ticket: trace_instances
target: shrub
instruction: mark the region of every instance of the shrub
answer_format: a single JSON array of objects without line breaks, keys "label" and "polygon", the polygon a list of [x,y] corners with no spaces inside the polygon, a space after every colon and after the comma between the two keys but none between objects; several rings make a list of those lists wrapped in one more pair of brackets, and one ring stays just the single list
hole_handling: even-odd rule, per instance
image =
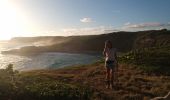
[{"label": "shrub", "polygon": [[156,47],[150,48],[138,49],[131,51],[120,57],[119,58],[120,61],[125,62],[130,64],[134,64],[139,66],[142,69],[150,73],[164,74],[169,75],[170,75],[170,66],[169,68],[170,64],[169,60],[170,58],[170,46],[166,46],[168,47]]}]

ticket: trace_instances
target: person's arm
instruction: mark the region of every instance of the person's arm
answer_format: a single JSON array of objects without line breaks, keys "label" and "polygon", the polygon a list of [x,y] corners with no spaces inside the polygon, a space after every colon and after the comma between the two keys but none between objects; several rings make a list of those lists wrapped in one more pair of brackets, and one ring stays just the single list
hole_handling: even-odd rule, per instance
[{"label": "person's arm", "polygon": [[115,50],[115,59],[116,63],[115,61],[116,65],[116,71],[118,71],[118,59],[117,54],[117,50]]},{"label": "person's arm", "polygon": [[106,55],[106,48],[104,48],[103,52],[104,58]]}]

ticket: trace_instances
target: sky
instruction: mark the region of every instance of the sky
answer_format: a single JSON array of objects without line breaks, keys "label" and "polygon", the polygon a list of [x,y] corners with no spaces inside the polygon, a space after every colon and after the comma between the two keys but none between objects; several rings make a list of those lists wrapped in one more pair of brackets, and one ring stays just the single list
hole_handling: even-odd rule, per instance
[{"label": "sky", "polygon": [[112,32],[117,31],[134,31],[149,30],[153,29],[156,30],[165,28],[170,29],[170,12],[169,14],[170,9],[169,4],[170,6],[170,0],[0,0],[0,40],[9,39],[13,37],[24,36],[59,36],[82,35],[87,35],[100,34]]}]

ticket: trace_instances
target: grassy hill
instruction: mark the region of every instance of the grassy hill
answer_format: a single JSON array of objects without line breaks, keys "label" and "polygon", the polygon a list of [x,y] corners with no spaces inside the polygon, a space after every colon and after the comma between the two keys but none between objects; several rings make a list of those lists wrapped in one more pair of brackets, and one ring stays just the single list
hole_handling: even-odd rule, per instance
[{"label": "grassy hill", "polygon": [[33,53],[52,52],[77,52],[81,53],[86,52],[101,52],[103,49],[105,40],[110,40],[113,42],[113,46],[117,48],[119,52],[126,52],[134,49],[141,48],[154,47],[165,46],[170,45],[170,31],[169,31],[165,29],[163,30],[152,30],[148,31],[130,32],[117,32],[99,35],[78,36],[58,37],[42,37],[22,38],[15,38],[11,40],[12,42],[16,41],[21,42],[38,42],[38,41],[45,44],[48,43],[48,45],[46,46],[32,46],[24,47],[20,49],[10,50],[12,51],[5,51],[1,53],[9,54],[7,53],[18,54],[28,54]]},{"label": "grassy hill", "polygon": [[[27,72],[23,72],[17,73],[10,77],[14,78],[13,82],[9,76],[11,75],[5,70],[0,71],[1,76],[0,77],[1,81],[0,82],[0,99],[3,100],[11,99],[12,100],[55,100],[60,98],[62,100],[99,100],[148,100],[156,96],[164,96],[169,91],[170,87],[170,77],[162,75],[158,76],[154,75],[149,75],[135,66],[134,65],[120,64],[119,69],[118,77],[119,81],[116,84],[113,90],[111,89],[106,89],[105,86],[104,79],[105,79],[103,63],[98,61],[98,63],[86,66],[78,66],[61,69],[55,70],[36,70]],[[2,75],[3,72],[3,77]],[[5,79],[4,77],[5,74]]]},{"label": "grassy hill", "polygon": [[113,89],[106,89],[104,81],[105,77],[104,60],[99,61],[93,64],[87,65],[76,66],[68,67],[60,69],[53,70],[47,69],[39,70],[35,70],[23,72],[14,71],[11,64],[5,69],[0,69],[0,100],[8,100],[6,99],[14,100],[54,100],[58,99],[69,100],[149,100],[154,97],[159,96],[163,96],[169,92],[170,88],[170,82],[169,69],[170,71],[169,62],[169,57],[170,57],[169,53],[170,47],[160,47],[158,48],[154,48],[140,49],[134,50],[123,55],[119,59],[119,68],[117,73],[118,79]]}]

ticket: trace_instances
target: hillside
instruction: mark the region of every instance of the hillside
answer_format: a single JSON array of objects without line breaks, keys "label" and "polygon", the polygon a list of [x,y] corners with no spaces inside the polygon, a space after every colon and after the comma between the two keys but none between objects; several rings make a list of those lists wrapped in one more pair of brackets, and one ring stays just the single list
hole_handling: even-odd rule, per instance
[{"label": "hillside", "polygon": [[150,48],[136,49],[131,51],[123,55],[123,56],[119,59],[123,62],[131,64],[134,64],[138,66],[142,69],[143,69],[148,72],[151,73],[159,74],[163,74],[170,75],[170,69],[169,71],[170,61],[169,63],[170,55],[170,46],[162,46],[160,47],[154,47]]},{"label": "hillside", "polygon": [[[49,69],[35,70],[22,72],[14,71],[11,64],[5,69],[0,69],[0,100],[6,100],[8,99],[13,100],[55,100],[59,98],[65,100],[149,100],[152,98],[159,96],[163,96],[169,92],[170,88],[170,75],[169,59],[170,55],[169,54],[170,47],[162,47],[158,48],[151,48],[134,50],[123,55],[119,59],[119,66],[117,74],[118,78],[118,81],[115,81],[115,85],[113,89],[106,89],[104,79],[105,81],[105,74],[104,63],[103,59],[95,63],[88,65],[82,65],[62,68],[60,69]],[[142,58],[139,62],[138,57]],[[155,67],[159,67],[158,70],[154,68]],[[147,53],[150,55],[146,57]],[[163,68],[166,67],[166,70]]]},{"label": "hillside", "polygon": [[[14,75],[14,82],[8,76],[5,80],[1,75],[0,88],[0,99],[3,100],[11,99],[14,100],[38,100],[36,99],[45,100],[55,100],[58,98],[65,100],[102,100],[149,100],[154,97],[159,96],[163,96],[169,92],[170,86],[170,77],[161,75],[162,76],[149,75],[141,70],[137,68],[137,66],[122,64],[119,65],[119,71],[118,76],[119,81],[116,84],[113,90],[105,88],[104,77],[105,79],[103,63],[101,62],[90,65],[86,66],[78,66],[61,69],[55,70],[47,70],[49,69],[42,70],[36,70],[27,72],[23,72]],[[2,72],[0,72],[1,74],[2,76]]]},{"label": "hillside", "polygon": [[141,48],[163,46],[170,45],[170,31],[169,31],[165,29],[163,30],[152,30],[148,31],[130,32],[117,32],[99,35],[78,36],[58,37],[44,37],[24,38],[15,38],[10,41],[14,41],[23,42],[28,41],[35,42],[41,41],[42,44],[48,43],[48,45],[44,46],[32,46],[24,47],[20,49],[10,50],[12,51],[5,51],[1,53],[7,54],[11,53],[12,54],[28,54],[33,53],[52,52],[77,52],[81,53],[86,52],[101,52],[103,49],[104,45],[104,41],[109,39],[110,40],[113,42],[113,46],[117,48],[119,52],[125,52],[129,51],[133,49]]}]

